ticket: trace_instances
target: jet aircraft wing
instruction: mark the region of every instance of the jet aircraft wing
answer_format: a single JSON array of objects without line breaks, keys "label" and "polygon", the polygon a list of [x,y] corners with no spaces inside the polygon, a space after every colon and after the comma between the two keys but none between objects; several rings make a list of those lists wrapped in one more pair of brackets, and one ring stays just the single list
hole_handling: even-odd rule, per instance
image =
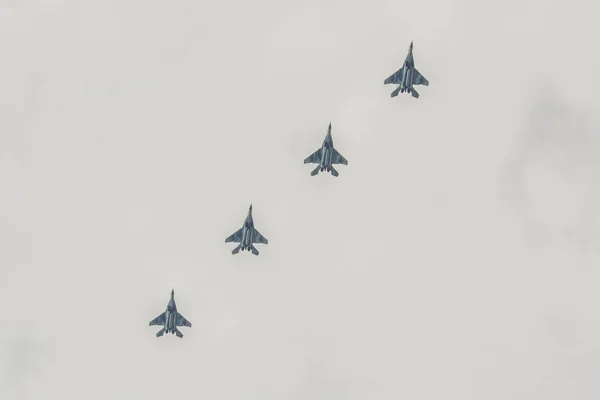
[{"label": "jet aircraft wing", "polygon": [[164,312],[150,322],[149,321],[149,326],[159,325],[160,326],[164,325],[166,321],[166,312]]},{"label": "jet aircraft wing", "polygon": [[312,154],[304,160],[304,164],[313,163],[320,163],[321,159],[322,155],[321,157],[322,148],[320,148],[317,150]]},{"label": "jet aircraft wing", "polygon": [[348,161],[335,149],[333,149],[331,163],[334,164],[340,164],[347,165],[348,163]]},{"label": "jet aircraft wing", "polygon": [[240,243],[242,238],[243,231],[243,227],[225,239],[225,243],[233,242],[238,243]]},{"label": "jet aircraft wing", "polygon": [[258,230],[254,229],[253,238],[253,243],[269,244],[268,243],[268,241]]},{"label": "jet aircraft wing", "polygon": [[177,313],[177,317],[176,324],[178,326],[192,327],[192,324],[184,317],[179,313]]},{"label": "jet aircraft wing", "polygon": [[399,84],[400,82],[400,77],[402,76],[402,72],[404,68],[404,66],[388,77],[384,82],[384,84]]},{"label": "jet aircraft wing", "polygon": [[412,76],[413,76],[413,85],[421,85],[428,86],[429,84],[428,80],[415,68],[413,70],[414,72]]}]

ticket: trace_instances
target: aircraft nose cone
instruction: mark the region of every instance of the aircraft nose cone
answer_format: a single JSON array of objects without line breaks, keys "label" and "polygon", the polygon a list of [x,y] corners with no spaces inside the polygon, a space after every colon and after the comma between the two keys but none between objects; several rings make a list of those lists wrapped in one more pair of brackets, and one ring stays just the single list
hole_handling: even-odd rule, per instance
[{"label": "aircraft nose cone", "polygon": [[172,289],[171,296],[174,296],[174,289]]}]

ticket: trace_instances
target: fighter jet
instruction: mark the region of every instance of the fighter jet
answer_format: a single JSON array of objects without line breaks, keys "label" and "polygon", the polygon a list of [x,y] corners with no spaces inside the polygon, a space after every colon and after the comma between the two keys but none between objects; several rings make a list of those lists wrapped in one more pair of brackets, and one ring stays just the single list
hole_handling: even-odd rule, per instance
[{"label": "fighter jet", "polygon": [[413,42],[411,42],[407,56],[402,67],[384,81],[384,84],[398,84],[399,86],[391,93],[391,97],[396,97],[401,92],[406,92],[411,93],[414,98],[419,98],[419,93],[414,89],[413,85],[421,85],[428,86],[429,84],[428,80],[415,68],[413,54],[412,55],[413,47]]},{"label": "fighter jet", "polygon": [[179,331],[177,327],[185,326],[186,327],[192,327],[192,324],[178,312],[174,298],[174,290],[172,290],[170,299],[167,306],[166,311],[151,321],[150,320],[149,326],[159,325],[164,327],[160,331],[156,333],[156,337],[161,337],[165,333],[169,333],[176,334],[179,338],[183,338],[183,334]]},{"label": "fighter jet", "polygon": [[322,146],[311,155],[304,160],[304,164],[312,163],[315,164],[319,164],[311,173],[311,177],[325,170],[336,177],[339,175],[338,171],[334,168],[332,164],[339,164],[348,165],[348,161],[334,148],[331,132],[331,122],[329,125],[327,134],[322,144]]},{"label": "fighter jet", "polygon": [[246,218],[242,227],[237,231],[225,239],[225,243],[233,242],[240,244],[232,250],[232,254],[236,254],[241,250],[253,251],[251,252],[255,255],[259,255],[259,251],[254,246],[255,243],[268,244],[268,240],[255,228],[252,215],[252,204],[251,204]]}]

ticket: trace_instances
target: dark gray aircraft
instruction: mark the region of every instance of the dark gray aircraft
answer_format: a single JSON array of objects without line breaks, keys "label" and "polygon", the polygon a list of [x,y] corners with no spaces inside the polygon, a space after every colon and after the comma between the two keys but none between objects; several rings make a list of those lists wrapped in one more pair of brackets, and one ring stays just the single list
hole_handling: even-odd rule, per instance
[{"label": "dark gray aircraft", "polygon": [[332,164],[339,164],[348,165],[348,161],[334,148],[331,132],[331,122],[328,128],[328,132],[322,144],[322,146],[311,155],[304,160],[304,164],[312,163],[315,164],[319,164],[311,173],[311,177],[323,171],[331,172],[332,175],[336,177],[339,175],[338,171],[334,168]]},{"label": "dark gray aircraft", "polygon": [[255,228],[252,215],[252,204],[251,204],[246,218],[242,227],[237,231],[225,239],[225,243],[233,242],[236,243],[240,243],[237,247],[232,250],[232,254],[236,254],[241,250],[253,251],[251,252],[255,255],[259,255],[259,251],[254,246],[255,243],[268,244],[268,240]]},{"label": "dark gray aircraft", "polygon": [[150,320],[149,326],[159,325],[164,327],[160,331],[156,333],[156,337],[161,337],[165,333],[169,333],[176,334],[180,339],[184,336],[177,328],[182,326],[189,327],[193,325],[178,312],[174,298],[174,290],[172,290],[170,299],[166,311],[151,321]]},{"label": "dark gray aircraft", "polygon": [[414,89],[413,85],[421,85],[428,86],[429,84],[428,80],[415,68],[413,54],[412,55],[413,47],[413,43],[411,42],[407,56],[402,67],[384,81],[384,84],[398,84],[399,86],[391,93],[391,97],[396,97],[401,92],[406,92],[411,93],[414,98],[419,98],[419,93]]}]

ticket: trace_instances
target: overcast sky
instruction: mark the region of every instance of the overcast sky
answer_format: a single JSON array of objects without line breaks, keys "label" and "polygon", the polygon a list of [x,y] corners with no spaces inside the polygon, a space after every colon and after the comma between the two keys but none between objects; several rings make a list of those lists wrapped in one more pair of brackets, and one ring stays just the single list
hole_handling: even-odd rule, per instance
[{"label": "overcast sky", "polygon": [[[182,398],[220,400],[597,400],[600,396],[600,218],[600,78],[598,7],[591,1],[510,0],[497,2],[424,0],[316,1],[0,0],[0,305],[0,398],[13,400],[148,399]],[[393,86],[382,84],[402,63],[412,40],[416,67],[430,82],[417,100],[406,94],[390,99]],[[312,167],[301,162],[320,146],[331,121],[335,148],[349,160],[337,179],[326,173],[311,178]],[[252,201],[256,226],[269,241],[257,258],[246,251],[234,257],[224,239],[240,228]],[[180,312],[194,324],[181,340],[170,334],[158,339],[148,322],[163,312],[173,287]]]}]

